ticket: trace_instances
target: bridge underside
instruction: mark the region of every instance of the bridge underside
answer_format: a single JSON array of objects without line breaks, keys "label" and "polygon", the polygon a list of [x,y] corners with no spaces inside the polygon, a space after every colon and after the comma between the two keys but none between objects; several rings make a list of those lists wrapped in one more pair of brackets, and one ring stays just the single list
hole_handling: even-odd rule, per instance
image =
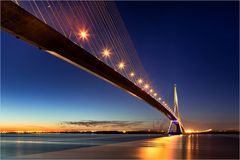
[{"label": "bridge underside", "polygon": [[37,47],[46,51],[51,54],[68,62],[86,71],[91,73],[116,86],[123,89],[129,93],[143,100],[149,104],[165,114],[170,120],[177,120],[177,117],[160,103],[132,82],[98,59],[89,53],[85,50],[74,43],[67,38],[23,9],[14,3],[10,1],[1,1],[1,27],[4,31],[8,32],[25,41]]}]

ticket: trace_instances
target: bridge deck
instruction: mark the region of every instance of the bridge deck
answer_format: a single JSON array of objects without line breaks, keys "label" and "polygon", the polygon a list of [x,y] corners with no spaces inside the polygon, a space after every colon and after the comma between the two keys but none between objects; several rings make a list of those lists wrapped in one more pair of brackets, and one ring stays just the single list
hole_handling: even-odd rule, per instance
[{"label": "bridge deck", "polygon": [[98,59],[92,55],[82,48],[77,45],[61,34],[53,29],[14,3],[9,1],[1,1],[1,28],[6,31],[31,44],[41,49],[45,50],[54,55],[91,73],[105,80],[118,87],[123,89],[133,95],[143,100],[152,106],[164,113],[169,119],[174,120],[178,120],[172,113],[156,100],[132,82]]}]

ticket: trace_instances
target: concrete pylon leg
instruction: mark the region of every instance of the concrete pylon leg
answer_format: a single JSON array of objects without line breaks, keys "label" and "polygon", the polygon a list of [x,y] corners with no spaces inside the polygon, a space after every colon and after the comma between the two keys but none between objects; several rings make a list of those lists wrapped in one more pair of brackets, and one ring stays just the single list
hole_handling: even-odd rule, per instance
[{"label": "concrete pylon leg", "polygon": [[171,131],[172,133],[172,121],[170,121],[170,124],[168,130],[168,135]]},{"label": "concrete pylon leg", "polygon": [[168,130],[168,134],[169,134],[173,135],[172,134],[176,135],[184,133],[183,132],[183,131],[181,127],[178,122],[176,122],[170,121],[169,129]]}]

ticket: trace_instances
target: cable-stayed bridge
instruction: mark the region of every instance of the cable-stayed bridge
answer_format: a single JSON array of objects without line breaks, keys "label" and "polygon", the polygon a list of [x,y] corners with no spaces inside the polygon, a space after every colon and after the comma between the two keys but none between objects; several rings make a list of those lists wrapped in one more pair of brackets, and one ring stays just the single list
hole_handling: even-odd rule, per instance
[{"label": "cable-stayed bridge", "polygon": [[168,133],[175,133],[179,134],[185,132],[179,116],[177,95],[176,86],[174,86],[174,102],[173,111],[151,84],[149,79],[141,64],[127,31],[114,3],[110,2],[85,2],[65,1],[61,2],[55,1],[26,1],[22,2],[16,1],[1,1],[1,27],[4,31],[8,32],[25,41],[51,54],[68,62],[93,74],[143,100],[163,113],[171,120],[171,122]]}]

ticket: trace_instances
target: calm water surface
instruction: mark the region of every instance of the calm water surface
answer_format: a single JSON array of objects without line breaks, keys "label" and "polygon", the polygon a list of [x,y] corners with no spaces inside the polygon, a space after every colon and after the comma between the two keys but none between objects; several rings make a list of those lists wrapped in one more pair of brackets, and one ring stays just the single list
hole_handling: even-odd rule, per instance
[{"label": "calm water surface", "polygon": [[[186,135],[180,136],[162,137],[158,135],[144,135],[112,134],[114,135],[106,134],[21,134],[17,135],[11,134],[12,135],[1,134],[1,158],[5,159],[26,156],[37,155],[41,155],[41,158],[48,157],[53,158],[62,158],[63,155],[70,158],[98,159],[96,158],[104,159],[108,158],[115,159],[152,159],[150,160],[159,159],[239,159],[239,135]],[[78,151],[73,153],[71,149],[81,149]],[[115,144],[110,147],[105,147],[106,144]],[[53,152],[58,150],[57,154],[50,154],[57,152]],[[121,142],[129,142],[127,143],[119,143]]]},{"label": "calm water surface", "polygon": [[25,155],[32,154],[48,152],[54,151],[58,151],[77,148],[103,145],[137,140],[159,137],[159,135],[132,134],[131,135],[127,134],[1,134],[1,158],[6,158]]}]

